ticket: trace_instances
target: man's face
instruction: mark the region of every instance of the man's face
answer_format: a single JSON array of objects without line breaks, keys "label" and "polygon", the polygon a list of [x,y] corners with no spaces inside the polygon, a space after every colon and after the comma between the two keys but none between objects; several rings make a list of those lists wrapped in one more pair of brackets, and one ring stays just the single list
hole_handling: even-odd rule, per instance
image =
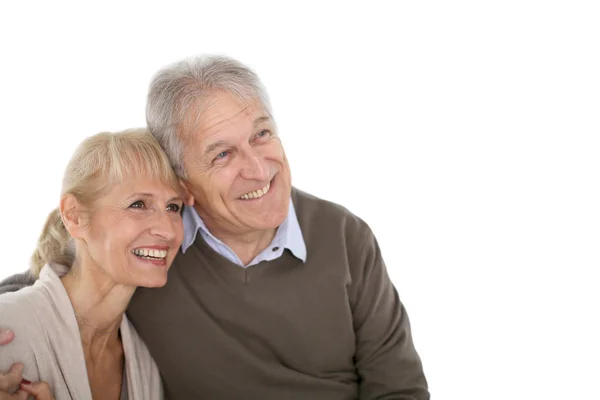
[{"label": "man's face", "polygon": [[200,215],[213,234],[239,235],[257,231],[277,228],[287,216],[291,191],[291,176],[287,158],[270,115],[258,99],[246,107],[230,93],[219,92],[214,94],[207,103],[206,110],[198,121],[194,132],[187,132],[187,145],[184,156],[184,165],[187,175],[184,185],[194,201],[194,205]]}]

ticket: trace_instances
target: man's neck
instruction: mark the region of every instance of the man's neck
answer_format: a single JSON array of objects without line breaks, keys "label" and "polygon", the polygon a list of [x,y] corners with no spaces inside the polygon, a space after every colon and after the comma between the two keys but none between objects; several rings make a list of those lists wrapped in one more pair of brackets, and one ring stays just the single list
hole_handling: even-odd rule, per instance
[{"label": "man's neck", "polygon": [[244,266],[248,265],[251,261],[270,245],[276,233],[277,228],[269,230],[254,232],[242,236],[240,235],[221,235],[221,237],[216,236],[231,248],[232,250],[238,257]]},{"label": "man's neck", "polygon": [[210,233],[228,246],[238,257],[244,266],[248,265],[251,261],[270,245],[274,238],[278,228],[263,230],[251,231],[244,233],[235,233],[224,230],[220,230],[210,223],[212,221],[203,220]]}]

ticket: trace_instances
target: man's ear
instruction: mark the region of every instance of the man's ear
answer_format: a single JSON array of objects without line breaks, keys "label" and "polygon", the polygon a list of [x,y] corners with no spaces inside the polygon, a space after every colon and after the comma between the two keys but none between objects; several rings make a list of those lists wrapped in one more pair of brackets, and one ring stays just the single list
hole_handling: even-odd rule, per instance
[{"label": "man's ear", "polygon": [[71,194],[67,194],[61,199],[59,207],[63,222],[66,229],[73,238],[81,238],[83,234],[83,231],[86,225],[85,220],[85,214],[84,209],[79,201]]},{"label": "man's ear", "polygon": [[185,180],[180,178],[179,181],[181,186],[183,190],[182,194],[184,203],[187,206],[193,206],[195,201],[192,194],[191,193],[188,189],[188,187],[189,183]]}]

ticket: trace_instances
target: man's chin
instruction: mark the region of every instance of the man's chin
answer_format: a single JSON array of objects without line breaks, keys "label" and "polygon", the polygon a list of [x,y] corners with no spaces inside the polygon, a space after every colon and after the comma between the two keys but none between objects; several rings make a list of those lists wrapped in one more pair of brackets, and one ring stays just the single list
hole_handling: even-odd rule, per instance
[{"label": "man's chin", "polygon": [[245,219],[246,223],[245,225],[257,231],[264,230],[264,231],[278,228],[285,220],[287,216],[287,208],[285,212],[271,212],[265,215],[259,216],[261,217],[253,216]]},{"label": "man's chin", "polygon": [[277,198],[265,199],[265,201],[245,200],[238,200],[234,214],[237,214],[237,219],[242,222],[245,226],[258,230],[265,230],[274,229],[280,226],[285,220],[289,211],[289,196],[286,197],[280,196]]}]

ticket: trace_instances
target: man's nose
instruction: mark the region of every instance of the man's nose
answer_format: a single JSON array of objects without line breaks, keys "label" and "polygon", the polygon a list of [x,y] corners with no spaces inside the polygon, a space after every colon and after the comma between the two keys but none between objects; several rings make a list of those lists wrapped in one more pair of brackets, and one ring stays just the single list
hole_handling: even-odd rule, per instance
[{"label": "man's nose", "polygon": [[241,173],[242,178],[249,180],[254,180],[262,182],[266,182],[269,178],[269,172],[268,168],[265,164],[263,159],[256,152],[252,151],[246,154],[244,158],[244,165],[242,166]]}]

